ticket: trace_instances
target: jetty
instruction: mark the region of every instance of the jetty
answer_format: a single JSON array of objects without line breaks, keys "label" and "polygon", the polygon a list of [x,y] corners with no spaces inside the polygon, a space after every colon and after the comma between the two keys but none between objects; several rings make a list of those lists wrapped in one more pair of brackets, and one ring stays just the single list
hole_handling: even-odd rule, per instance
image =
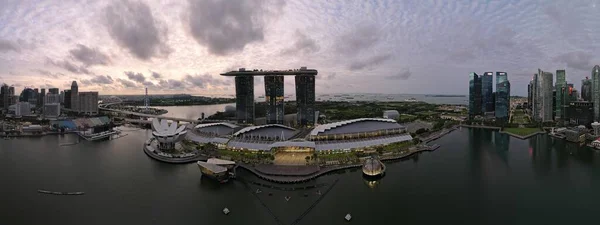
[{"label": "jetty", "polygon": [[59,192],[43,190],[38,190],[38,193],[48,194],[57,195],[82,195],[86,193],[84,192]]}]

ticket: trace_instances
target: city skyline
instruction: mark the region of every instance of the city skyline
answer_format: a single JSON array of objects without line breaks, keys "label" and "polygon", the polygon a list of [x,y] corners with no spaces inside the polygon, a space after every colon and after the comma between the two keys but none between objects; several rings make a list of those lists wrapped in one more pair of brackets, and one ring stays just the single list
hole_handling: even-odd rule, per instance
[{"label": "city skyline", "polygon": [[[315,88],[317,93],[340,93],[355,92],[370,93],[467,94],[468,86],[463,80],[471,71],[506,71],[510,77],[513,95],[526,96],[527,85],[538,67],[551,71],[566,69],[567,82],[579,86],[581,80],[590,75],[593,65],[600,63],[593,53],[600,49],[600,36],[594,28],[600,23],[593,16],[599,1],[584,1],[579,4],[554,1],[482,1],[460,2],[432,1],[367,1],[347,2],[255,0],[247,0],[236,3],[209,1],[98,1],[94,2],[6,1],[0,3],[0,82],[15,85],[17,93],[26,86],[67,89],[74,79],[87,91],[94,90],[104,95],[119,94],[143,94],[146,86],[151,94],[235,94],[234,80],[220,77],[220,73],[243,67],[250,69],[290,69],[305,66],[319,70]],[[264,79],[258,78],[254,83],[257,95],[264,95]],[[285,95],[294,93],[294,79],[285,79]]]}]

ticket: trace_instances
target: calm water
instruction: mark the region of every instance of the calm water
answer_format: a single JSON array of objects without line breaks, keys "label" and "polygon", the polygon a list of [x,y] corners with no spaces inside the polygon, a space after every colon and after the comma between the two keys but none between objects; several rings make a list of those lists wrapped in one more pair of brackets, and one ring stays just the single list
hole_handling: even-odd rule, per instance
[{"label": "calm water", "polygon": [[[596,211],[600,206],[600,153],[541,135],[525,141],[485,130],[461,129],[435,141],[443,147],[433,152],[423,153],[406,160],[389,163],[387,175],[375,184],[364,181],[359,170],[324,176],[310,183],[331,185],[335,179],[340,180],[298,224],[348,224],[342,219],[347,212],[353,215],[352,224],[558,224],[597,223]],[[59,146],[59,144],[72,142],[77,138],[71,135],[0,141],[0,176],[3,180],[0,190],[0,224],[251,224],[279,224],[269,210],[284,224],[290,224],[318,199],[317,189],[324,193],[328,186],[299,191],[283,191],[266,188],[256,198],[252,193],[258,186],[251,184],[247,187],[239,180],[223,185],[215,184],[212,180],[204,179],[195,164],[178,165],[164,164],[150,159],[141,151],[142,143],[151,135],[149,130],[128,131],[128,136],[115,140],[103,142],[85,142],[72,146]],[[58,196],[38,194],[37,189],[56,191],[86,191],[84,196]],[[240,170],[240,177],[268,184],[244,172]],[[232,211],[227,217],[220,212],[226,206]],[[291,196],[290,202],[285,201],[284,196]]]}]

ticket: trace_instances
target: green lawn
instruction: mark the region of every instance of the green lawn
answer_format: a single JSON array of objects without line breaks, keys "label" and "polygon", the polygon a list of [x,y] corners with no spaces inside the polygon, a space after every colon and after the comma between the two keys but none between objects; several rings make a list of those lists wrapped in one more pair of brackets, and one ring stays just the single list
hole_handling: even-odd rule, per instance
[{"label": "green lawn", "polygon": [[515,134],[521,136],[526,136],[539,131],[541,130],[538,128],[505,128],[504,130],[505,132]]}]

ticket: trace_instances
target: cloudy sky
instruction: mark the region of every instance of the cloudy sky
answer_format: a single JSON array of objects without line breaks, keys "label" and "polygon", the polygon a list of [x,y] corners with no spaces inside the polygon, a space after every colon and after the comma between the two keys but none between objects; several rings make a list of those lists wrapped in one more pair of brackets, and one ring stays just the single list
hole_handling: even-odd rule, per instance
[{"label": "cloudy sky", "polygon": [[[527,83],[538,68],[553,72],[558,69],[566,69],[568,80],[580,87],[580,80],[589,75],[594,64],[600,64],[600,57],[593,52],[600,52],[600,1],[585,0],[557,1],[535,1],[489,0],[485,1],[409,0],[370,1],[364,0],[289,0],[188,0],[134,1],[58,0],[48,1],[0,0],[0,81],[16,87],[49,87],[68,88],[71,81],[76,80],[80,85],[80,90],[96,90],[104,94],[142,94],[145,86],[153,93],[232,94],[235,90],[231,77],[220,77],[219,73],[239,68],[287,69],[305,66],[318,70],[317,93],[373,93],[467,94],[469,72],[508,71],[514,94],[525,95]],[[264,93],[262,78],[255,78],[257,94]],[[293,79],[286,78],[286,93],[293,93]]]}]

